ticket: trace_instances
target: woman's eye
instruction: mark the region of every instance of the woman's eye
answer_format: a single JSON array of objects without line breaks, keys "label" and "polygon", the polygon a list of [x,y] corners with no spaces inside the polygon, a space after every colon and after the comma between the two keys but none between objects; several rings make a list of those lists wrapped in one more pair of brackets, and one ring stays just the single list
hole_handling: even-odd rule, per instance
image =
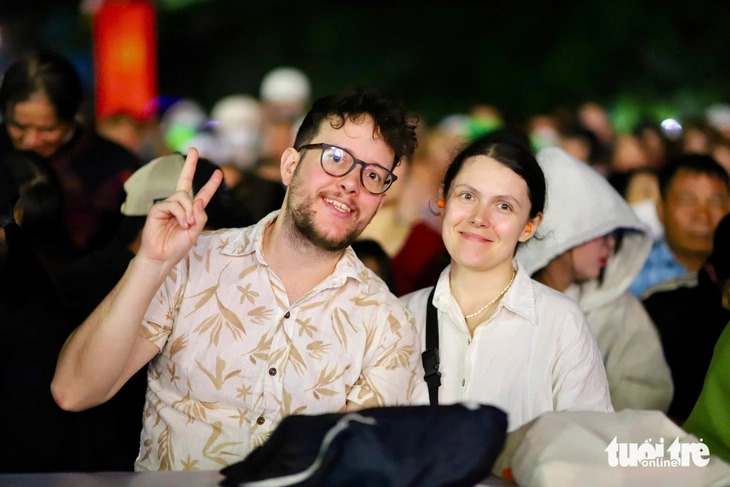
[{"label": "woman's eye", "polygon": [[498,206],[501,210],[503,210],[507,211],[511,210],[511,206],[505,203],[499,203]]},{"label": "woman's eye", "polygon": [[459,195],[461,198],[466,200],[470,200],[474,199],[473,195],[470,193],[463,193]]}]

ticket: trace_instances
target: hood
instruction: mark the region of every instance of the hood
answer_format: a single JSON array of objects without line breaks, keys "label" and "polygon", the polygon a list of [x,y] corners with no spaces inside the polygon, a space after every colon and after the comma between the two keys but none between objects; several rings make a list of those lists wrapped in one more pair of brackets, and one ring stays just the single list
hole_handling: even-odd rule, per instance
[{"label": "hood", "polygon": [[530,275],[545,266],[554,258],[574,247],[618,229],[622,230],[623,237],[604,269],[602,282],[592,280],[581,284],[577,296],[578,301],[584,311],[600,306],[624,293],[641,269],[653,243],[648,227],[642,223],[628,204],[606,179],[587,164],[574,158],[559,148],[551,147],[538,152],[537,159],[546,177],[547,195],[543,220],[535,237],[519,247],[516,257],[523,265]]}]

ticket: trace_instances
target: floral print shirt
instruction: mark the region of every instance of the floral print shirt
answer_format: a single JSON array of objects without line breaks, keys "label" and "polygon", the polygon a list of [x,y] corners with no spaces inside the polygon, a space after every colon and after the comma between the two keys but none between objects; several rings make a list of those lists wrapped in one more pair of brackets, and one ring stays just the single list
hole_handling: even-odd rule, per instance
[{"label": "floral print shirt", "polygon": [[407,404],[416,383],[422,380],[418,337],[412,318],[386,285],[359,261],[350,247],[345,251],[332,274],[291,304],[280,278],[270,269],[262,252],[264,229],[276,219],[275,211],[250,228],[204,232],[189,253],[170,273],[147,310],[140,334],[160,348],[160,353],[150,362],[140,450],[135,470],[216,470],[240,460],[265,441],[282,418],[291,414],[319,414],[344,410],[347,400],[364,407]]}]

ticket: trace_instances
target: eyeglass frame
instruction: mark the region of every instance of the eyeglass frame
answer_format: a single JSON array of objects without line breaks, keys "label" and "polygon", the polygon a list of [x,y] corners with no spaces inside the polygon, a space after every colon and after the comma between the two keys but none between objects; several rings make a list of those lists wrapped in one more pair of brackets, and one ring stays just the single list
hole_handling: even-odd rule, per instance
[{"label": "eyeglass frame", "polygon": [[[302,145],[294,149],[298,152],[311,149],[316,148],[321,150],[320,159],[320,165],[324,172],[333,177],[343,177],[350,173],[357,165],[361,165],[360,172],[360,183],[363,188],[370,193],[376,195],[384,194],[393,184],[398,178],[394,173],[392,169],[388,169],[381,165],[376,163],[369,163],[361,160],[354,157],[350,151],[335,145],[326,143],[312,143]],[[324,168],[323,157],[326,149],[333,148],[343,151],[348,154],[353,160],[353,163],[347,171],[339,175],[332,174]],[[364,169],[368,166],[376,166],[385,170],[390,174],[391,180],[388,186],[381,193],[375,193],[367,188],[364,184],[363,180],[364,174]],[[397,155],[394,159],[394,163],[393,167],[395,167],[398,160]]]}]

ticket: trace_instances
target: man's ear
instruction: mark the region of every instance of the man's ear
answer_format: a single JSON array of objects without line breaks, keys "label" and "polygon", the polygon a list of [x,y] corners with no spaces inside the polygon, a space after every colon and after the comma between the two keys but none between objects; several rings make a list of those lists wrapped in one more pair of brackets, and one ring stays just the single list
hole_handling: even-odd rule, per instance
[{"label": "man's ear", "polygon": [[301,154],[292,147],[289,147],[282,153],[280,165],[282,183],[286,186],[289,186],[295,169]]}]

